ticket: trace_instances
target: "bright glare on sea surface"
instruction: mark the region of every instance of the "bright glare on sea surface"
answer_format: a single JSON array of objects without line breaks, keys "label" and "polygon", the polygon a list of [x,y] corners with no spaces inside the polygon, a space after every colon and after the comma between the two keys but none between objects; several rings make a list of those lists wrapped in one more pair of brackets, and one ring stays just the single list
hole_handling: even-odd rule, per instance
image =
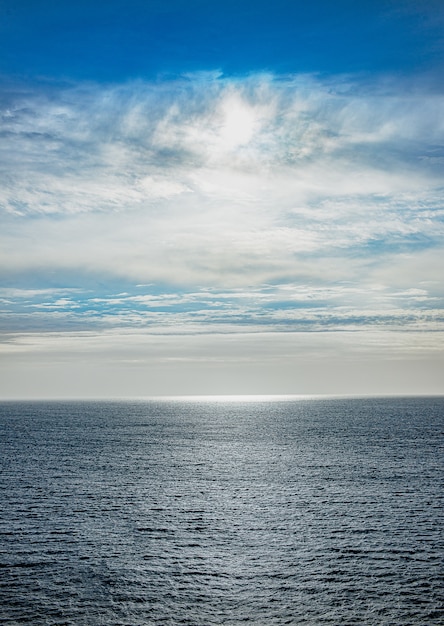
[{"label": "bright glare on sea surface", "polygon": [[160,400],[210,402],[264,402],[295,401],[319,397],[320,396],[306,395],[297,395],[291,394],[283,395],[263,394],[241,395],[230,395],[197,395],[183,396],[163,397],[157,398]]}]

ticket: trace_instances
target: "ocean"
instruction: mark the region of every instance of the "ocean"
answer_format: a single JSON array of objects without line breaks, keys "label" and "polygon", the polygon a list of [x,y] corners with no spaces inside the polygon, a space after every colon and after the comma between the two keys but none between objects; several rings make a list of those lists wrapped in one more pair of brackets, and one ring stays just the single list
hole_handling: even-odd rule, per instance
[{"label": "ocean", "polygon": [[0,622],[9,625],[205,625],[394,625],[444,625],[443,513],[444,441],[444,398],[286,398],[215,399],[207,398],[77,402],[0,402],[1,517],[0,522]]}]

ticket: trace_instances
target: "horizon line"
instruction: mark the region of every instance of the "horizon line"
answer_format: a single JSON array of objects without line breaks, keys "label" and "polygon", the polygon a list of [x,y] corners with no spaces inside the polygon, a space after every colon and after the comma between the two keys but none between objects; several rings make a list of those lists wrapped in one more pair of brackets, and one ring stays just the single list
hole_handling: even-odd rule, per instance
[{"label": "horizon line", "polygon": [[166,401],[205,401],[224,402],[273,401],[323,399],[347,399],[410,398],[435,398],[444,397],[444,393],[404,393],[394,392],[392,393],[343,393],[339,394],[323,393],[301,394],[294,393],[290,394],[193,394],[168,394],[121,396],[58,396],[0,397],[0,402],[133,402]]}]

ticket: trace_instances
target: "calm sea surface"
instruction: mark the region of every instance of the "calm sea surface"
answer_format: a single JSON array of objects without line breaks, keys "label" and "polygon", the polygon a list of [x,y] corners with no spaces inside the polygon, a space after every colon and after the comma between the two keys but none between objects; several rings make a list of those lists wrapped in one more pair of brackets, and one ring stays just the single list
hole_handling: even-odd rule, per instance
[{"label": "calm sea surface", "polygon": [[0,522],[0,620],[2,624],[65,625],[141,625],[284,624],[430,625],[444,625],[443,556],[444,398],[320,399],[265,401],[178,400],[119,402],[5,402],[0,404],[1,517]]}]

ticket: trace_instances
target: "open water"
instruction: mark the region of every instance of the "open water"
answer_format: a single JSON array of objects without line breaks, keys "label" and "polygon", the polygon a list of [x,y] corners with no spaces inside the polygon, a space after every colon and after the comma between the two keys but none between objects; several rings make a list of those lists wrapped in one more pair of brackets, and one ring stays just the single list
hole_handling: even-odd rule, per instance
[{"label": "open water", "polygon": [[443,530],[444,398],[386,398],[382,399],[291,399],[242,401],[178,400],[118,402],[4,402],[0,404],[1,515],[0,522],[0,622],[9,625],[237,625],[440,625],[444,624],[443,585]]}]

